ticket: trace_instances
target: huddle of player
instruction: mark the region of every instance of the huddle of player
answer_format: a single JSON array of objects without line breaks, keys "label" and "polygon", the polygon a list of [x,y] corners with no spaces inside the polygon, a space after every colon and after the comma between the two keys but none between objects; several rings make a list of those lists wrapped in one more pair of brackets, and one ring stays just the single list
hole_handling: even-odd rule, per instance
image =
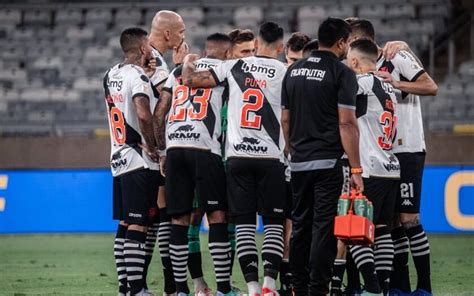
[{"label": "huddle of player", "polygon": [[[342,295],[341,285],[347,256],[348,282],[345,294],[378,295],[390,291],[391,295],[410,295],[408,272],[408,253],[411,248],[418,276],[417,295],[430,295],[429,244],[419,221],[419,202],[425,150],[418,96],[436,93],[436,86],[403,42],[389,42],[382,50],[374,42],[374,31],[369,21],[357,19],[342,20],[329,18],[320,26],[318,40],[311,40],[304,34],[294,33],[285,46],[283,42],[283,29],[273,22],[261,24],[257,37],[249,30],[234,30],[228,34],[216,33],[207,37],[203,57],[189,53],[184,37],[185,25],[180,16],[172,11],[160,11],[154,16],[150,33],[138,28],[126,29],[119,38],[126,60],[107,71],[103,80],[111,135],[111,166],[113,175],[114,219],[120,220],[115,239],[114,252],[119,284],[119,295],[152,295],[145,280],[157,237],[164,275],[164,295],[189,295],[187,272],[189,268],[196,295],[213,294],[203,278],[199,236],[200,221],[205,212],[209,226],[209,248],[213,262],[218,295],[235,295],[240,292],[231,285],[232,267],[236,253],[250,295],[327,295]],[[293,76],[315,83],[325,83],[325,72],[318,68],[317,47],[339,48],[339,58],[344,58],[355,83],[352,95],[355,105],[348,108],[356,116],[361,136],[354,135],[360,154],[360,166],[346,169],[364,180],[350,185],[364,191],[375,206],[376,241],[374,246],[345,246],[340,242],[337,252],[331,224],[337,212],[332,204],[325,236],[335,243],[322,256],[314,246],[321,237],[310,233],[319,225],[315,221],[301,241],[301,235],[291,238],[295,188],[291,186],[292,168],[305,166],[293,160],[294,146],[290,120],[286,118],[293,110],[284,110],[286,99],[282,99],[282,90]],[[264,238],[261,252],[256,248],[256,214],[263,216]],[[162,56],[169,50],[173,50],[174,69],[170,72]],[[259,252],[263,263],[263,285],[259,284]],[[308,254],[295,247],[309,239]],[[363,275],[365,291],[360,290],[359,271]],[[277,59],[283,52],[287,62],[286,66]],[[303,63],[313,63],[314,68],[304,68]],[[278,291],[276,282],[279,272],[281,285]],[[337,204],[338,194],[331,198]],[[305,120],[292,117],[292,121]]]}]

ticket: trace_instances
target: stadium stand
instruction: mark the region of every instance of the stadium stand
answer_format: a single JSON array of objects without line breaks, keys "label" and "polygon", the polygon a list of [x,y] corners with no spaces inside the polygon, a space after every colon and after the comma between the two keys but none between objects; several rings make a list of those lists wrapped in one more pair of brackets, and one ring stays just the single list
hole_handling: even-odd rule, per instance
[{"label": "stadium stand", "polygon": [[[356,15],[372,20],[376,26],[378,41],[381,45],[388,40],[406,40],[418,55],[426,54],[431,38],[442,31],[453,16],[451,2],[440,0],[346,1],[287,1],[280,0],[259,2],[247,0],[220,1],[216,0],[190,1],[165,0],[154,3],[143,1],[132,4],[121,2],[96,2],[90,3],[52,1],[50,5],[35,5],[19,2],[6,3],[0,10],[0,98],[0,132],[3,136],[16,135],[94,135],[96,129],[108,126],[103,111],[102,75],[107,68],[121,60],[118,37],[122,29],[131,26],[141,26],[147,30],[155,12],[159,9],[175,9],[182,15],[187,26],[187,40],[194,52],[200,52],[205,36],[216,31],[228,31],[236,27],[255,29],[262,20],[278,21],[288,33],[299,30],[314,37],[319,23],[328,16],[347,17]],[[431,100],[424,100],[423,104],[428,130],[452,130],[453,125],[471,123],[474,115],[474,87],[468,83],[474,79],[474,61],[467,61],[460,66],[458,73],[450,76],[441,85],[438,97]]]}]

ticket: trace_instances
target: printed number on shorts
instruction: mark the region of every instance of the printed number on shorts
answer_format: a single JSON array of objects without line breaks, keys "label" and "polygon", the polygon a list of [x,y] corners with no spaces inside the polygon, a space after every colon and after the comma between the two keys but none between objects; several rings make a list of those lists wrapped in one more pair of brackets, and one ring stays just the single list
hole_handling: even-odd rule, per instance
[{"label": "printed number on shorts", "polygon": [[401,196],[403,198],[413,198],[414,196],[414,194],[413,183],[402,183],[400,184]]},{"label": "printed number on shorts", "polygon": [[112,107],[109,112],[110,119],[112,132],[114,140],[116,144],[121,145],[125,144],[126,138],[126,134],[125,123],[124,119],[123,114],[117,107]]},{"label": "printed number on shorts", "polygon": [[243,105],[241,112],[241,121],[240,126],[244,128],[257,129],[261,129],[261,117],[255,113],[262,108],[264,100],[264,95],[261,90],[251,88],[246,90],[243,94],[243,99],[246,103]]},{"label": "printed number on shorts", "polygon": [[[191,120],[203,120],[207,115],[207,113],[211,91],[210,89],[201,89],[203,88],[195,89],[191,89],[183,85],[179,85],[179,86],[175,88],[172,105],[168,119],[170,123],[177,121],[186,121],[188,115]],[[189,100],[191,100],[191,104],[189,107],[183,106]],[[199,103],[199,106],[195,105]]]},{"label": "printed number on shorts", "polygon": [[392,144],[395,138],[396,133],[396,129],[397,117],[392,114],[391,112],[385,111],[381,114],[379,121],[382,126],[384,136],[378,137],[378,143],[381,148],[385,150],[389,150],[392,148]]}]

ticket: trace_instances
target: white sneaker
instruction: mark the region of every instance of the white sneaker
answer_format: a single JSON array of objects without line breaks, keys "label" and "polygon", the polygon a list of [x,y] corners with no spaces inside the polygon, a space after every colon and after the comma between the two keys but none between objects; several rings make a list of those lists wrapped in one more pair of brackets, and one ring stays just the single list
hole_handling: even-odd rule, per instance
[{"label": "white sneaker", "polygon": [[143,289],[138,293],[133,296],[155,296],[154,294],[149,291],[145,289]]}]

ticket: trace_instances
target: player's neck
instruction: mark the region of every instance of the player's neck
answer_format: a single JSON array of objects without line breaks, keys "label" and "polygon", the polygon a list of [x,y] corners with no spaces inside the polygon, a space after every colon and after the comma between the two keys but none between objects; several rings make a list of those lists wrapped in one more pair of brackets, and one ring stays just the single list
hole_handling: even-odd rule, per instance
[{"label": "player's neck", "polygon": [[333,53],[337,58],[341,58],[339,56],[339,52],[337,51],[335,47],[329,47],[319,46],[318,52],[319,51],[325,51]]},{"label": "player's neck", "polygon": [[256,53],[256,56],[262,56],[271,58],[275,58],[275,60],[278,56],[278,54],[277,50],[268,47],[264,47],[262,46],[263,47],[259,47]]},{"label": "player's neck", "polygon": [[168,47],[165,42],[161,40],[153,39],[154,40],[150,40],[150,45],[162,55],[163,55],[167,52],[168,48]]},{"label": "player's neck", "polygon": [[130,55],[126,55],[126,56],[123,62],[122,61],[122,65],[133,64],[131,65],[136,65],[142,67],[143,65],[142,57],[141,55],[131,54]]},{"label": "player's neck", "polygon": [[358,72],[360,72],[357,74],[365,74],[376,71],[376,65],[374,64],[369,64],[361,66]]}]

